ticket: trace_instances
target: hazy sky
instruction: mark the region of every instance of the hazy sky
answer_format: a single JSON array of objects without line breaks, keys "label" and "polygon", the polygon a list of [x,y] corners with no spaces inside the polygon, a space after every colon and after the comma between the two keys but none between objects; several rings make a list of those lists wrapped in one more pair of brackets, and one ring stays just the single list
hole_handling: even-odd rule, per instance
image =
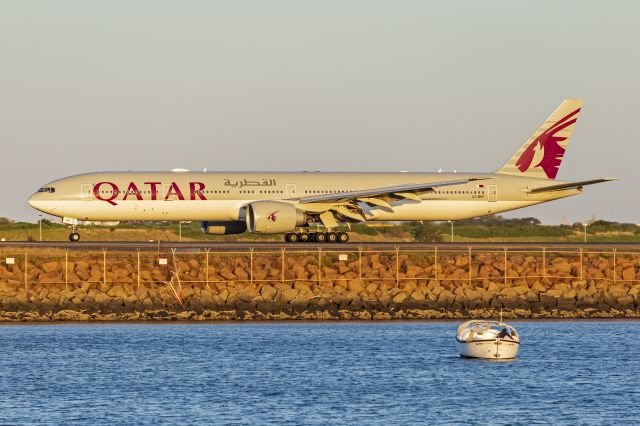
[{"label": "hazy sky", "polygon": [[42,184],[60,177],[97,170],[168,170],[174,168],[221,170],[433,171],[437,170],[492,171],[500,167],[565,97],[584,98],[584,107],[557,179],[574,180],[613,176],[623,180],[587,188],[582,195],[514,212],[510,216],[536,216],[549,223],[581,221],[595,216],[640,223],[640,203],[636,194],[639,166],[640,2],[540,1],[270,1],[0,1],[0,145],[2,197],[0,216],[35,221],[38,215],[25,201]]}]

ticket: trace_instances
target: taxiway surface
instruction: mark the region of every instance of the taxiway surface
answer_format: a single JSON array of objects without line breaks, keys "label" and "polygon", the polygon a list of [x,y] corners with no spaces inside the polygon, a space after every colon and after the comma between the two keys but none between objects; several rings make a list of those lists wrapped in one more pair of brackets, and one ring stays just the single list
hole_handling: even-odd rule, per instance
[{"label": "taxiway surface", "polygon": [[554,251],[598,251],[627,250],[640,251],[640,243],[585,243],[547,242],[510,242],[506,243],[496,242],[425,243],[417,242],[372,242],[322,243],[248,242],[207,242],[203,241],[195,242],[140,242],[130,241],[58,242],[10,241],[0,243],[0,248],[63,249],[91,251],[96,250],[135,251],[151,251],[175,249],[179,251],[205,251],[220,252],[269,251],[285,249],[289,251],[308,251],[312,250],[335,251],[358,251],[359,249],[375,251],[388,251],[398,249],[402,251],[445,250],[459,251],[471,248],[475,251],[493,251],[506,249],[524,251],[528,250],[539,251],[544,248]]}]

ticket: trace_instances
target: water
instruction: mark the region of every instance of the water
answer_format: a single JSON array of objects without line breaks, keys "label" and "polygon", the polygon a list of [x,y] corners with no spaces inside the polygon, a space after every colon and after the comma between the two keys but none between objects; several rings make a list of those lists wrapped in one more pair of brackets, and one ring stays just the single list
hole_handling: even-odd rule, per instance
[{"label": "water", "polygon": [[640,322],[514,322],[523,342],[517,361],[499,362],[460,359],[454,345],[455,322],[351,323],[143,324],[53,325],[0,326],[0,424],[31,423],[152,424],[165,423],[268,424],[272,423],[321,424],[545,423],[568,424],[637,423],[640,419]]}]

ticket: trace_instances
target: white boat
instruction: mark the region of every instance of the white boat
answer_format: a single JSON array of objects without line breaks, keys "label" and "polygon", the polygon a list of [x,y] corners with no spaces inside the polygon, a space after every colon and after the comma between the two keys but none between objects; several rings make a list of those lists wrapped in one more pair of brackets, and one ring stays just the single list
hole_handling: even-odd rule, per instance
[{"label": "white boat", "polygon": [[519,337],[517,332],[514,327],[501,321],[470,320],[460,325],[457,330],[456,337],[458,350],[461,356],[468,358],[499,359],[514,359],[517,355],[519,344]]}]

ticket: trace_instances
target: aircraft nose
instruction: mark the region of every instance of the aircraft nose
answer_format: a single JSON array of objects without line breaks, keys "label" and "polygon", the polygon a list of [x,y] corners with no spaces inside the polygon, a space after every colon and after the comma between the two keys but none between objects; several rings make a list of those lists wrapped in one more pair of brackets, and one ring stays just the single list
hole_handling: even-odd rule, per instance
[{"label": "aircraft nose", "polygon": [[42,199],[39,193],[37,193],[33,195],[26,201],[32,207],[38,210],[43,211],[44,207],[44,204]]}]

